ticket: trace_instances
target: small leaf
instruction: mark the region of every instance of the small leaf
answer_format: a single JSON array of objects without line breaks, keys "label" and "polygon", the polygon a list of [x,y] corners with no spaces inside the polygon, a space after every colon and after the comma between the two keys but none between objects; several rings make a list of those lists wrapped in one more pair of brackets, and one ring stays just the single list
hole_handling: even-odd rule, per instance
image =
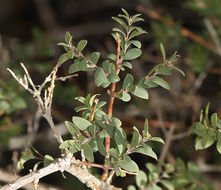
[{"label": "small leaf", "polygon": [[130,60],[138,58],[142,53],[143,52],[139,49],[137,48],[133,48],[129,50],[128,50],[125,55],[124,60]]},{"label": "small leaf", "polygon": [[133,147],[137,146],[139,144],[140,140],[140,134],[137,128],[134,126],[133,128],[134,130],[131,142],[130,146]]},{"label": "small leaf", "polygon": [[166,56],[165,49],[162,43],[161,42],[160,47],[161,53],[163,57],[163,62],[167,61],[166,60]]},{"label": "small leaf", "polygon": [[65,53],[63,54],[59,57],[58,64],[60,64],[60,65],[67,61],[69,58],[67,54],[68,53]]},{"label": "small leaf", "polygon": [[120,24],[120,25],[124,27],[125,30],[127,30],[127,24],[121,19],[117,17],[113,17],[111,18]]},{"label": "small leaf", "polygon": [[65,121],[65,124],[67,128],[73,137],[74,135],[75,137],[75,135],[80,133],[79,129],[71,122],[67,121]]},{"label": "small leaf", "polygon": [[154,152],[150,146],[144,143],[143,143],[142,147],[139,148],[134,150],[133,152],[135,152],[143,154],[151,157],[157,160],[157,156]]},{"label": "small leaf", "polygon": [[216,128],[218,120],[217,119],[217,113],[213,113],[211,116],[211,124],[213,128]]},{"label": "small leaf", "polygon": [[91,62],[95,64],[97,64],[98,60],[99,60],[100,54],[99,52],[93,52],[91,55]]},{"label": "small leaf", "polygon": [[99,86],[103,83],[107,83],[108,81],[106,76],[102,68],[98,68],[95,73],[94,76],[96,86]]},{"label": "small leaf", "polygon": [[97,142],[98,150],[99,151],[101,155],[106,156],[107,155],[104,144],[104,138],[100,138],[98,135],[96,138]]},{"label": "small leaf", "polygon": [[206,126],[199,122],[194,122],[193,125],[193,130],[197,135],[202,137],[203,136],[207,134],[207,130]]},{"label": "small leaf", "polygon": [[93,152],[91,148],[88,143],[85,143],[83,146],[83,152],[86,159],[92,162],[94,162],[94,157]]},{"label": "small leaf", "polygon": [[79,65],[79,62],[77,62],[73,64],[69,67],[69,71],[67,72],[71,73],[74,73],[80,71],[81,71],[81,69]]},{"label": "small leaf", "polygon": [[169,84],[162,78],[158,77],[159,76],[155,76],[149,80],[151,80],[151,81],[166,89],[169,90],[170,88]]},{"label": "small leaf", "polygon": [[140,49],[141,48],[141,44],[140,41],[136,40],[130,40],[128,43],[129,45],[132,44],[138,48]]},{"label": "small leaf", "polygon": [[129,102],[131,100],[131,96],[128,94],[130,93],[128,93],[124,91],[123,90],[122,95],[120,99],[125,102]]},{"label": "small leaf", "polygon": [[119,153],[117,149],[112,148],[109,150],[109,154],[113,157],[117,159],[118,159],[119,155]]},{"label": "small leaf", "polygon": [[163,75],[170,76],[171,74],[171,70],[167,67],[160,67],[160,68],[157,72],[156,70],[156,75],[160,74]]},{"label": "small leaf", "polygon": [[112,53],[110,54],[108,54],[107,57],[108,58],[114,61],[116,60],[116,55]]},{"label": "small leaf", "polygon": [[36,171],[40,163],[41,165],[42,161],[40,161],[36,163],[35,164],[33,168],[33,171]]},{"label": "small leaf", "polygon": [[77,48],[80,53],[85,47],[87,43],[87,40],[80,40],[77,45]]},{"label": "small leaf", "polygon": [[75,144],[75,140],[68,140],[64,141],[61,145],[60,143],[59,149],[64,149],[68,148],[73,145]]},{"label": "small leaf", "polygon": [[99,101],[97,104],[96,108],[98,109],[103,107],[103,106],[107,104],[107,102],[103,101]]},{"label": "small leaf", "polygon": [[136,163],[132,160],[131,159],[128,155],[125,155],[123,160],[118,160],[117,163],[120,167],[128,171],[133,172],[138,172],[139,170],[139,169]]},{"label": "small leaf", "polygon": [[152,141],[159,142],[163,144],[164,144],[164,140],[159,137],[150,137],[149,136],[148,141]]},{"label": "small leaf", "polygon": [[131,63],[129,62],[124,62],[120,65],[130,68],[128,69],[132,69],[133,67]]},{"label": "small leaf", "polygon": [[221,155],[221,140],[217,141],[216,146],[217,150]]},{"label": "small leaf", "polygon": [[123,84],[123,88],[124,90],[128,88],[132,85],[133,85],[134,79],[132,75],[131,74],[127,74],[125,78],[124,79]]},{"label": "small leaf", "polygon": [[144,134],[147,138],[150,134],[149,133],[149,129],[148,120],[147,118],[144,123]]},{"label": "small leaf", "polygon": [[68,44],[70,44],[70,40],[71,42],[72,37],[68,31],[67,31],[65,35],[65,42]]},{"label": "small leaf", "polygon": [[50,164],[54,161],[54,158],[49,155],[45,155],[44,158],[44,162],[43,160],[44,167]]},{"label": "small leaf", "polygon": [[136,182],[137,186],[141,189],[144,188],[147,184],[147,176],[145,172],[141,170],[137,173],[139,174],[136,176]]},{"label": "small leaf", "polygon": [[132,94],[140,98],[144,99],[148,99],[149,98],[149,94],[148,94],[147,90],[142,87],[138,86],[136,86],[134,92],[133,90]]},{"label": "small leaf", "polygon": [[111,119],[111,123],[109,123],[115,127],[120,127],[122,124],[122,122],[120,121],[121,120],[115,117],[112,117]]},{"label": "small leaf", "polygon": [[128,190],[136,190],[136,187],[133,185],[129,185],[127,189]]},{"label": "small leaf", "polygon": [[108,78],[111,83],[115,83],[119,81],[120,81],[120,79],[118,75],[114,73],[110,73],[110,76],[109,74]]},{"label": "small leaf", "polygon": [[73,123],[81,130],[86,130],[88,127],[89,126],[92,124],[87,120],[83,118],[75,116],[73,116],[72,119]]},{"label": "small leaf", "polygon": [[177,71],[185,77],[185,73],[180,69],[179,68],[172,65],[172,66],[169,67]]},{"label": "small leaf", "polygon": [[126,142],[126,135],[124,131],[121,127],[116,127],[114,139],[115,139],[119,153],[122,154],[126,147],[125,140]]}]

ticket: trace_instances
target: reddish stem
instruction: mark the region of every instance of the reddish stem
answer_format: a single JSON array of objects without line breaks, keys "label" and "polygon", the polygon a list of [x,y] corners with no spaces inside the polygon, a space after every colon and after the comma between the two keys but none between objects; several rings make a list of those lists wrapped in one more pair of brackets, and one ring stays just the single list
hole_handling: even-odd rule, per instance
[{"label": "reddish stem", "polygon": [[[113,110],[113,106],[115,97],[115,93],[116,83],[112,83],[111,86],[109,93],[110,98],[109,100],[108,115],[110,119],[112,116]],[[117,32],[117,54],[115,62],[115,71],[117,75],[119,74],[119,70],[118,66],[120,62],[120,43],[121,41],[119,37],[119,35]],[[107,136],[105,140],[105,149],[107,153],[107,156],[106,154],[105,159],[108,158],[106,159],[110,158],[109,152],[110,146],[110,136]],[[108,169],[105,169],[101,178],[103,181],[107,179],[108,175]]]}]

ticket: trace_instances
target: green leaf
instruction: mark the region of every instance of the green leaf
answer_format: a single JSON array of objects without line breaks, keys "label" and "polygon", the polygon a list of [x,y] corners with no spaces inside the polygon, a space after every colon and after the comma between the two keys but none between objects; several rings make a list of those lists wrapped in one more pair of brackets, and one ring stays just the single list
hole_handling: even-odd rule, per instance
[{"label": "green leaf", "polygon": [[44,158],[44,162],[43,160],[44,167],[49,165],[50,164],[54,161],[54,158],[49,155],[45,155]]},{"label": "green leaf", "polygon": [[96,108],[98,109],[103,107],[103,106],[107,104],[107,102],[103,101],[99,101],[97,104]]},{"label": "green leaf", "polygon": [[147,184],[147,176],[145,172],[141,170],[137,173],[139,174],[136,176],[136,182],[137,186],[141,189],[144,188]]},{"label": "green leaf", "polygon": [[116,55],[112,53],[110,54],[108,54],[107,57],[108,58],[114,61],[116,60]]},{"label": "green leaf", "polygon": [[185,73],[180,69],[179,68],[172,65],[169,67],[177,71],[185,77]]},{"label": "green leaf", "polygon": [[133,49],[128,50],[125,55],[124,60],[130,60],[138,58],[140,55],[141,57],[142,51],[140,49],[136,48],[131,48]]},{"label": "green leaf", "polygon": [[138,27],[136,27],[134,31],[133,30],[129,36],[129,40],[130,40],[135,37],[145,33],[148,33],[142,29]]},{"label": "green leaf", "polygon": [[72,37],[68,31],[67,31],[65,35],[65,42],[68,44],[70,44]]},{"label": "green leaf", "polygon": [[36,171],[40,163],[41,165],[42,161],[40,161],[36,163],[35,164],[33,168],[33,171]]},{"label": "green leaf", "polygon": [[68,50],[67,53],[68,58],[73,59],[74,57],[74,52],[72,50]]},{"label": "green leaf", "polygon": [[197,135],[202,137],[203,136],[207,134],[207,130],[206,126],[199,122],[194,122],[193,125],[193,130]]},{"label": "green leaf", "polygon": [[166,56],[165,49],[162,43],[161,42],[160,47],[161,53],[163,57],[163,62],[167,61],[166,60]]},{"label": "green leaf", "polygon": [[158,77],[159,76],[155,76],[149,80],[151,80],[151,81],[166,89],[169,90],[170,88],[169,84],[162,78]]},{"label": "green leaf", "polygon": [[129,62],[124,62],[120,65],[130,68],[128,69],[132,69],[133,68],[131,63]]},{"label": "green leaf", "polygon": [[128,171],[133,172],[138,172],[139,170],[139,169],[136,163],[132,160],[131,159],[128,155],[124,155],[124,159],[122,160],[118,160],[117,163],[120,167]]},{"label": "green leaf", "polygon": [[131,100],[131,96],[128,94],[130,93],[128,93],[124,91],[123,90],[122,95],[120,99],[125,102],[129,102]]},{"label": "green leaf", "polygon": [[68,140],[64,141],[61,145],[60,143],[59,149],[64,149],[69,148],[69,147],[74,145],[75,144],[75,140]]},{"label": "green leaf", "polygon": [[126,139],[126,135],[124,131],[121,127],[116,127],[114,139],[115,139],[118,150],[120,154],[122,154],[126,147],[125,143]]},{"label": "green leaf", "polygon": [[111,65],[109,61],[110,60],[107,60],[102,62],[102,66],[103,70],[107,73],[110,73],[111,71]]},{"label": "green leaf", "polygon": [[175,189],[173,184],[172,181],[167,180],[163,179],[159,181],[161,182],[160,183],[164,185],[168,190],[174,190]]},{"label": "green leaf", "polygon": [[82,106],[75,107],[75,111],[78,112],[82,111],[83,110],[88,110],[89,109],[88,106],[84,106],[86,105]]},{"label": "green leaf", "polygon": [[120,25],[124,27],[125,30],[127,30],[127,24],[121,19],[117,17],[113,17],[111,18],[120,24]]},{"label": "green leaf", "polygon": [[79,97],[75,97],[74,99],[79,101],[80,102],[84,104],[85,100],[85,98],[80,96]]},{"label": "green leaf", "polygon": [[73,123],[81,130],[85,130],[89,127],[88,126],[92,125],[89,121],[83,118],[75,116],[73,116],[72,119]]},{"label": "green leaf", "polygon": [[106,156],[107,155],[104,144],[104,138],[100,138],[98,135],[96,138],[98,148],[98,152],[99,151],[101,155]]},{"label": "green leaf", "polygon": [[80,40],[77,45],[77,48],[80,53],[85,47],[87,43],[87,40]]},{"label": "green leaf", "polygon": [[129,185],[127,189],[128,190],[136,190],[136,187],[133,185]]},{"label": "green leaf", "polygon": [[99,52],[93,52],[91,55],[91,61],[93,64],[97,64],[98,60],[99,60],[100,54]]},{"label": "green leaf", "polygon": [[221,155],[221,140],[217,141],[216,146],[217,150]]},{"label": "green leaf", "polygon": [[94,76],[96,86],[98,86],[98,87],[103,83],[107,83],[108,81],[106,76],[102,68],[98,68],[95,73]]},{"label": "green leaf", "polygon": [[123,90],[124,90],[128,88],[132,85],[133,85],[134,79],[132,75],[131,74],[127,74],[125,78],[124,77],[123,86]]},{"label": "green leaf", "polygon": [[92,96],[89,100],[89,105],[92,106],[93,106],[94,101],[96,97],[97,96],[101,94],[96,94]]},{"label": "green leaf", "polygon": [[75,137],[75,135],[80,133],[79,129],[71,122],[69,121],[65,121],[65,124],[67,128],[73,137],[74,135]]},{"label": "green leaf", "polygon": [[160,74],[163,75],[170,76],[171,74],[171,70],[167,67],[160,67],[158,71],[156,71],[156,75]]},{"label": "green leaf", "polygon": [[133,152],[135,152],[143,154],[153,158],[157,160],[157,156],[154,152],[150,146],[144,143],[143,142],[142,147],[140,147],[134,150]]},{"label": "green leaf", "polygon": [[141,47],[141,43],[137,40],[132,40],[128,42],[129,45],[132,44],[138,48],[140,49]]},{"label": "green leaf", "polygon": [[151,134],[149,134],[149,129],[148,120],[147,118],[144,123],[144,136],[147,137]]},{"label": "green leaf", "polygon": [[164,140],[159,137],[150,137],[149,136],[148,141],[152,141],[159,142],[163,144],[164,144]]},{"label": "green leaf", "polygon": [[221,155],[221,132],[219,131],[218,130],[217,137],[217,141],[216,146],[217,150]]},{"label": "green leaf", "polygon": [[79,65],[79,62],[77,62],[73,64],[69,67],[69,71],[67,72],[71,73],[74,73],[80,71],[81,71],[81,69]]},{"label": "green leaf", "polygon": [[211,116],[211,124],[213,128],[216,128],[217,124],[217,120],[218,122],[217,117],[217,113],[213,113]]},{"label": "green leaf", "polygon": [[124,9],[122,7],[121,11],[122,10],[126,16],[127,17],[129,18],[129,16],[128,12]]},{"label": "green leaf", "polygon": [[108,77],[111,83],[115,83],[119,81],[120,81],[120,79],[118,75],[114,73],[110,73],[110,75]]},{"label": "green leaf", "polygon": [[119,153],[117,149],[112,148],[109,150],[109,154],[113,157],[117,159],[118,159],[119,155]]},{"label": "green leaf", "polygon": [[201,137],[197,137],[195,141],[195,149],[198,150],[204,149],[209,147],[210,146],[214,143],[214,138],[208,135],[203,136],[201,139]]},{"label": "green leaf", "polygon": [[64,53],[59,57],[58,64],[62,65],[60,64],[62,64],[68,60],[69,58],[67,54],[68,53]]},{"label": "green leaf", "polygon": [[132,147],[134,147],[138,145],[140,141],[140,134],[138,129],[134,126],[133,129],[134,130],[132,138],[130,145]]},{"label": "green leaf", "polygon": [[114,117],[111,118],[111,123],[110,124],[115,127],[119,127],[123,124],[122,123],[118,118]]},{"label": "green leaf", "polygon": [[148,94],[147,90],[142,87],[138,86],[136,86],[134,92],[133,90],[132,94],[140,98],[144,99],[148,99],[149,98],[149,94]]},{"label": "green leaf", "polygon": [[85,143],[83,146],[83,153],[86,159],[90,161],[90,162],[94,162],[94,157],[93,152],[91,148],[88,143]]}]

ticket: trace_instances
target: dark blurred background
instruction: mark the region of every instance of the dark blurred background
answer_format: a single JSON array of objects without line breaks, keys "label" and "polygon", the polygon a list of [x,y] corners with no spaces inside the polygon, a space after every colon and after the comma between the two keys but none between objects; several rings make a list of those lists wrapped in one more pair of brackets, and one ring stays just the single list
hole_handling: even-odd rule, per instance
[{"label": "dark blurred background", "polygon": [[[171,85],[170,91],[159,88],[150,91],[150,100],[146,101],[133,98],[130,105],[116,100],[114,115],[123,121],[123,126],[129,134],[132,130],[132,126],[136,125],[140,130],[146,117],[150,120],[151,133],[163,137],[160,127],[170,128],[172,125],[176,125],[175,134],[184,134],[182,139],[178,139],[173,141],[164,160],[174,163],[177,157],[181,157],[185,161],[191,160],[198,164],[207,180],[214,183],[220,188],[220,171],[204,171],[202,166],[215,164],[221,166],[220,156],[213,145],[210,149],[196,152],[194,148],[194,137],[185,135],[190,129],[191,124],[198,120],[200,109],[204,108],[210,101],[210,113],[217,112],[221,118],[221,43],[221,0],[202,1],[152,0],[68,0],[64,1],[60,0],[0,0],[0,171],[7,172],[13,176],[14,171],[24,175],[29,170],[16,171],[15,166],[24,147],[24,142],[27,136],[30,123],[36,120],[40,123],[35,138],[30,141],[42,154],[49,154],[55,157],[59,155],[56,142],[51,137],[46,123],[43,119],[39,119],[36,113],[36,107],[31,96],[24,91],[9,74],[5,68],[10,67],[16,74],[23,75],[18,62],[23,62],[27,67],[36,84],[40,84],[56,63],[63,50],[55,44],[64,41],[65,32],[69,31],[73,37],[74,42],[84,39],[88,40],[88,45],[84,51],[86,55],[93,51],[101,51],[101,57],[103,61],[108,53],[115,52],[116,45],[110,34],[114,26],[119,26],[110,18],[119,14],[124,7],[130,14],[141,13],[145,21],[138,24],[149,33],[138,38],[142,43],[143,56],[134,62],[134,68],[132,72],[137,80],[144,75],[156,64],[162,61],[159,45],[162,41],[164,45],[169,58],[175,51],[181,56],[176,65],[185,71],[187,77],[183,77],[178,73],[174,72],[171,78],[165,78]],[[80,73],[78,77],[69,80],[63,83],[57,82],[54,98],[52,114],[59,130],[66,135],[63,124],[64,120],[71,120],[72,115],[76,114],[74,107],[78,104],[73,100],[77,95],[85,96],[89,93],[106,93],[106,91],[94,86],[92,73]],[[63,179],[60,174],[54,174],[42,180],[64,189],[87,189],[72,177],[67,175],[67,180]],[[130,176],[125,179],[114,179],[114,184],[126,190],[127,185],[134,182],[134,178]],[[134,156],[141,168],[144,162],[153,162],[153,159]],[[68,67],[72,62],[68,62],[59,73],[62,77],[68,74]],[[161,146],[153,145],[156,152],[160,155]],[[7,182],[12,180],[0,178],[0,182]],[[102,99],[107,100],[107,96],[101,95]],[[43,136],[48,132],[48,139]],[[31,161],[28,167],[34,166]],[[72,186],[73,180],[76,185]]]}]

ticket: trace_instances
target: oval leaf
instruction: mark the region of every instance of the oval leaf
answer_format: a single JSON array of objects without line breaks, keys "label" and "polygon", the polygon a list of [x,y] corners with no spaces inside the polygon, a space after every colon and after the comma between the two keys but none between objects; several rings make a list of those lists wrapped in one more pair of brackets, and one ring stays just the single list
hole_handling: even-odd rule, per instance
[{"label": "oval leaf", "polygon": [[73,116],[72,119],[73,123],[81,130],[85,130],[91,125],[92,125],[89,121],[83,118],[75,116]]}]

